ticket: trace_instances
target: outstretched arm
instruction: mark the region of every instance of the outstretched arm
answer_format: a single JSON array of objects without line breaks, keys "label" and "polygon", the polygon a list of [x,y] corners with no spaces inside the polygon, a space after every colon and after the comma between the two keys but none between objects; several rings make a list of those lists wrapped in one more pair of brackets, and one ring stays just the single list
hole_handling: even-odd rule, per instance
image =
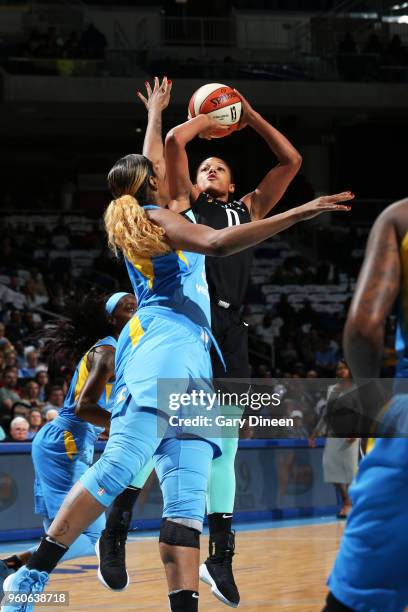
[{"label": "outstretched arm", "polygon": [[147,216],[164,229],[166,240],[173,250],[184,250],[209,255],[221,257],[230,255],[256,245],[268,238],[288,228],[297,222],[312,218],[324,212],[343,211],[350,211],[350,206],[343,204],[354,197],[349,191],[340,194],[322,197],[278,215],[251,223],[215,230],[204,225],[192,224],[178,214],[165,209],[147,211]]},{"label": "outstretched arm", "polygon": [[167,76],[163,78],[162,83],[155,76],[153,90],[147,80],[145,84],[146,88],[146,97],[141,92],[137,92],[138,97],[144,104],[148,112],[148,122],[145,135],[143,149],[143,155],[149,159],[152,163],[156,174],[161,180],[165,180],[165,172],[164,149],[162,135],[162,113],[167,107],[170,101],[172,82],[167,80]]},{"label": "outstretched arm", "polygon": [[78,398],[75,410],[76,415],[86,421],[98,426],[109,428],[110,420],[110,413],[102,408],[98,403],[107,384],[114,374],[115,351],[112,347],[104,346],[96,348],[88,357],[89,375]]},{"label": "outstretched arm", "polygon": [[379,377],[384,340],[384,330],[386,319],[391,311],[399,292],[400,284],[401,268],[397,234],[393,216],[393,211],[389,208],[378,218],[371,231],[366,249],[365,257],[348,315],[344,331],[343,339],[345,355],[354,379]]},{"label": "outstretched arm", "polygon": [[254,110],[243,96],[239,94],[242,100],[243,108],[243,116],[241,122],[241,127],[250,126],[265,140],[278,160],[278,164],[270,170],[260,183],[256,189],[248,194],[242,199],[249,209],[252,220],[263,219],[280,200],[300,168],[302,161],[302,157],[285,136],[264,119],[261,115]]}]

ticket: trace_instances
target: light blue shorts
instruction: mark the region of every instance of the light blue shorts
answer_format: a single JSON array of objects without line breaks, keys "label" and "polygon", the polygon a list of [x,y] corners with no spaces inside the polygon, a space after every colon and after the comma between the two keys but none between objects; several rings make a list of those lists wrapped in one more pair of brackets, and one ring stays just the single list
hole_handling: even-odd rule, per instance
[{"label": "light blue shorts", "polygon": [[208,473],[212,458],[221,454],[219,439],[204,435],[201,431],[181,431],[169,433],[166,418],[158,405],[157,396],[157,381],[161,378],[183,380],[190,391],[194,380],[209,381],[212,377],[212,371],[208,340],[200,327],[176,315],[168,317],[153,315],[153,308],[146,308],[146,312],[139,312],[123,330],[119,339],[116,354],[116,382],[109,439],[102,457],[81,479],[82,484],[106,507],[126,487],[153,456],[158,477],[161,483],[164,502],[164,516],[193,519],[202,524],[204,515]]},{"label": "light blue shorts", "polygon": [[126,411],[112,420],[109,439],[104,452],[100,459],[81,477],[81,483],[103,506],[108,507],[119,493],[131,483],[135,476],[153,456],[156,472],[160,483],[164,501],[163,517],[184,518],[196,521],[197,529],[201,530],[204,517],[207,486],[210,468],[214,453],[212,445],[202,439],[181,439],[173,437],[160,439],[157,434],[157,411],[138,407],[130,396]]},{"label": "light blue shorts", "polygon": [[[408,604],[408,438],[380,438],[375,441],[373,449],[361,462],[357,476],[349,491],[353,506],[347,522],[340,549],[328,582],[331,591],[337,599],[354,610],[368,612],[402,612]],[[401,415],[405,414],[408,423],[408,397],[400,395],[393,399],[385,420],[391,419],[394,413],[401,423]]]},{"label": "light blue shorts", "polygon": [[[74,427],[70,429],[59,427],[60,417],[46,425],[36,434],[32,444],[32,456],[35,474],[34,489],[35,513],[41,515],[46,522],[52,521],[58,512],[66,496],[73,486],[88,469],[92,463],[94,450],[94,439],[90,440],[86,434],[79,431],[78,427]],[[103,514],[85,530],[85,534],[97,539],[105,525],[105,515]]]}]

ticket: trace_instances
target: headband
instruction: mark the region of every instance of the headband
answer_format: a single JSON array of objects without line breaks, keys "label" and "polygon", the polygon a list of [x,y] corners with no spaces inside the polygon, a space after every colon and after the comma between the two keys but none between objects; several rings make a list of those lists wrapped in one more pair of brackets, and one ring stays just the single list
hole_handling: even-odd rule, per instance
[{"label": "headband", "polygon": [[130,295],[126,292],[117,292],[112,295],[107,301],[105,306],[105,310],[108,315],[112,315],[119,301],[125,296]]}]

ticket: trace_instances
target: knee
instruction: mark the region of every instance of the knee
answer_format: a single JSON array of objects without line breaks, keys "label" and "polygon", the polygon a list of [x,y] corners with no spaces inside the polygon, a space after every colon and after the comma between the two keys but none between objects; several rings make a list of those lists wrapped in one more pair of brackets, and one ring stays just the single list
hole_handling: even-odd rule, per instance
[{"label": "knee", "polygon": [[[164,518],[161,523],[159,542],[171,546],[177,546],[200,549],[200,531],[192,527],[183,524],[179,522],[175,522],[170,519]],[[163,563],[171,562],[174,558],[170,550],[163,556]],[[185,522],[189,522],[187,518]],[[180,521],[183,519],[177,519]]]}]

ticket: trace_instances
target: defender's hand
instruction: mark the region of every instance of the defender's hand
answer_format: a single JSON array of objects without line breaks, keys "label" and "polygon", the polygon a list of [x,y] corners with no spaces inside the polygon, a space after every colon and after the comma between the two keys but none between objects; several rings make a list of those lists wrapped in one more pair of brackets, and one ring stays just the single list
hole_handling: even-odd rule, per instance
[{"label": "defender's hand", "polygon": [[166,109],[170,101],[172,85],[172,81],[165,76],[160,84],[159,77],[154,77],[154,84],[153,89],[148,81],[145,82],[147,97],[143,95],[139,90],[137,93],[138,97],[144,104],[148,112],[155,110],[161,112]]}]

